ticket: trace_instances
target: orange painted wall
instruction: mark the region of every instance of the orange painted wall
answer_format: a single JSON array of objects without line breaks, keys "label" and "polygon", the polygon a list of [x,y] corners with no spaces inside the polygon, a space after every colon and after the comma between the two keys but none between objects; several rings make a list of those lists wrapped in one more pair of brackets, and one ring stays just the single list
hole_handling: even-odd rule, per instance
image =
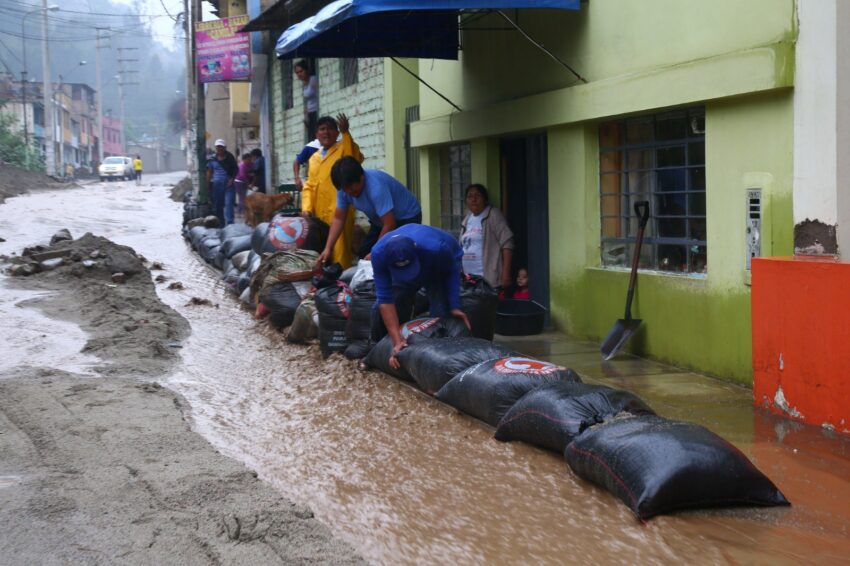
[{"label": "orange painted wall", "polygon": [[814,425],[832,427],[837,431],[850,434],[850,263],[835,260],[806,257],[756,258],[752,262],[753,389],[755,405],[765,407],[775,413]]}]

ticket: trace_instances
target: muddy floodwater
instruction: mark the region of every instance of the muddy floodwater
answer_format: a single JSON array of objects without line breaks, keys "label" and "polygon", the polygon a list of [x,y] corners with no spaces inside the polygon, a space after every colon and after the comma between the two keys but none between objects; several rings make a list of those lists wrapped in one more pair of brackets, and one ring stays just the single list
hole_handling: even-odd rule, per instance
[{"label": "muddy floodwater", "polygon": [[[58,228],[68,228],[75,237],[89,231],[132,247],[150,260],[164,263],[166,282],[157,285],[159,297],[189,320],[193,334],[181,345],[182,364],[161,382],[189,400],[194,428],[223,453],[247,464],[287,497],[314,510],[317,517],[374,564],[573,563],[827,564],[850,561],[850,442],[827,431],[798,425],[752,410],[749,391],[677,369],[629,357],[603,366],[594,345],[551,336],[511,344],[525,353],[574,367],[587,381],[633,390],[664,416],[700,422],[736,444],[776,483],[793,504],[792,508],[723,510],[685,513],[639,522],[617,498],[572,476],[562,457],[520,444],[503,444],[492,439],[493,430],[380,373],[358,371],[355,364],[337,357],[323,362],[316,347],[288,346],[277,333],[258,323],[225,290],[216,273],[193,253],[179,236],[182,205],[168,200],[168,186],[183,175],[147,176],[143,188],[130,183],[97,183],[78,189],[39,193],[10,199],[0,207],[0,253],[9,254],[34,243],[45,243]],[[20,363],[58,367],[85,374],[95,361],[79,353],[86,336],[79,329],[45,318],[26,305],[33,293],[10,289],[4,274],[0,312],[2,340]],[[187,306],[191,297],[208,298],[215,306]],[[183,282],[184,290],[166,290],[171,281]]]}]

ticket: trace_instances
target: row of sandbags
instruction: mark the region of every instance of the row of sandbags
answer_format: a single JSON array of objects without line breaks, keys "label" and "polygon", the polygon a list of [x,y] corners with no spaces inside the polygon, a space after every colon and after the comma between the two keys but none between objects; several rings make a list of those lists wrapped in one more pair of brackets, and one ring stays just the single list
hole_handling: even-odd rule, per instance
[{"label": "row of sandbags", "polygon": [[410,344],[397,355],[401,368],[396,370],[387,363],[393,346],[388,338],[379,342],[366,358],[367,364],[403,380],[413,381],[423,391],[467,414],[497,428],[494,437],[501,441],[522,441],[563,455],[576,475],[604,487],[622,500],[640,520],[684,509],[739,505],[758,506],[789,505],[785,496],[738,449],[703,426],[659,417],[645,402],[632,393],[600,385],[584,384],[574,371],[544,361],[528,358],[485,340],[464,336],[466,328],[452,320],[420,319],[404,325],[403,332]]}]

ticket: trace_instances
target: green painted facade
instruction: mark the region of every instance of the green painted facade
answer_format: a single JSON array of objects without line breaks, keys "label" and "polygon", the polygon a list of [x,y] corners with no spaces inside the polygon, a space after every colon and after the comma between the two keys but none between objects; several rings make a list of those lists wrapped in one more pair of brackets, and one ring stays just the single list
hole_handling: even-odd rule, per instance
[{"label": "green painted facade", "polygon": [[[676,107],[703,106],[706,114],[706,195],[708,275],[685,276],[642,271],[632,313],[645,322],[630,344],[632,351],[743,383],[751,383],[750,298],[745,246],[745,188],[760,187],[763,191],[763,256],[793,254],[792,177],[794,50],[797,31],[794,0],[713,1],[689,0],[648,0],[641,2],[593,0],[577,11],[519,11],[519,22],[526,31],[587,78],[584,84],[514,32],[464,32],[460,61],[419,61],[420,75],[463,109],[459,113],[422,86],[419,91],[421,121],[412,126],[412,143],[422,149],[420,166],[425,222],[439,221],[439,146],[465,140],[472,144],[472,180],[499,187],[499,139],[524,133],[546,132],[548,145],[550,284],[553,321],[564,331],[579,337],[601,340],[622,312],[629,271],[600,266],[598,124],[615,118],[654,113]],[[476,22],[480,27],[504,27],[505,22],[494,15]]]}]

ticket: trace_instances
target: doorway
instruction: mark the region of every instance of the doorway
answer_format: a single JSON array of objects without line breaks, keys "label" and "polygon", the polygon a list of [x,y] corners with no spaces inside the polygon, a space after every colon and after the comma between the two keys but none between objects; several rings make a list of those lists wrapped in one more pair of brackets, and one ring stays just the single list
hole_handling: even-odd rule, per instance
[{"label": "doorway", "polygon": [[501,207],[514,234],[515,244],[512,266],[514,279],[518,270],[524,267],[528,269],[530,294],[532,299],[547,308],[546,324],[549,323],[548,309],[550,304],[549,267],[548,188],[547,138],[545,132],[521,137],[502,139],[500,146],[501,190]]}]

